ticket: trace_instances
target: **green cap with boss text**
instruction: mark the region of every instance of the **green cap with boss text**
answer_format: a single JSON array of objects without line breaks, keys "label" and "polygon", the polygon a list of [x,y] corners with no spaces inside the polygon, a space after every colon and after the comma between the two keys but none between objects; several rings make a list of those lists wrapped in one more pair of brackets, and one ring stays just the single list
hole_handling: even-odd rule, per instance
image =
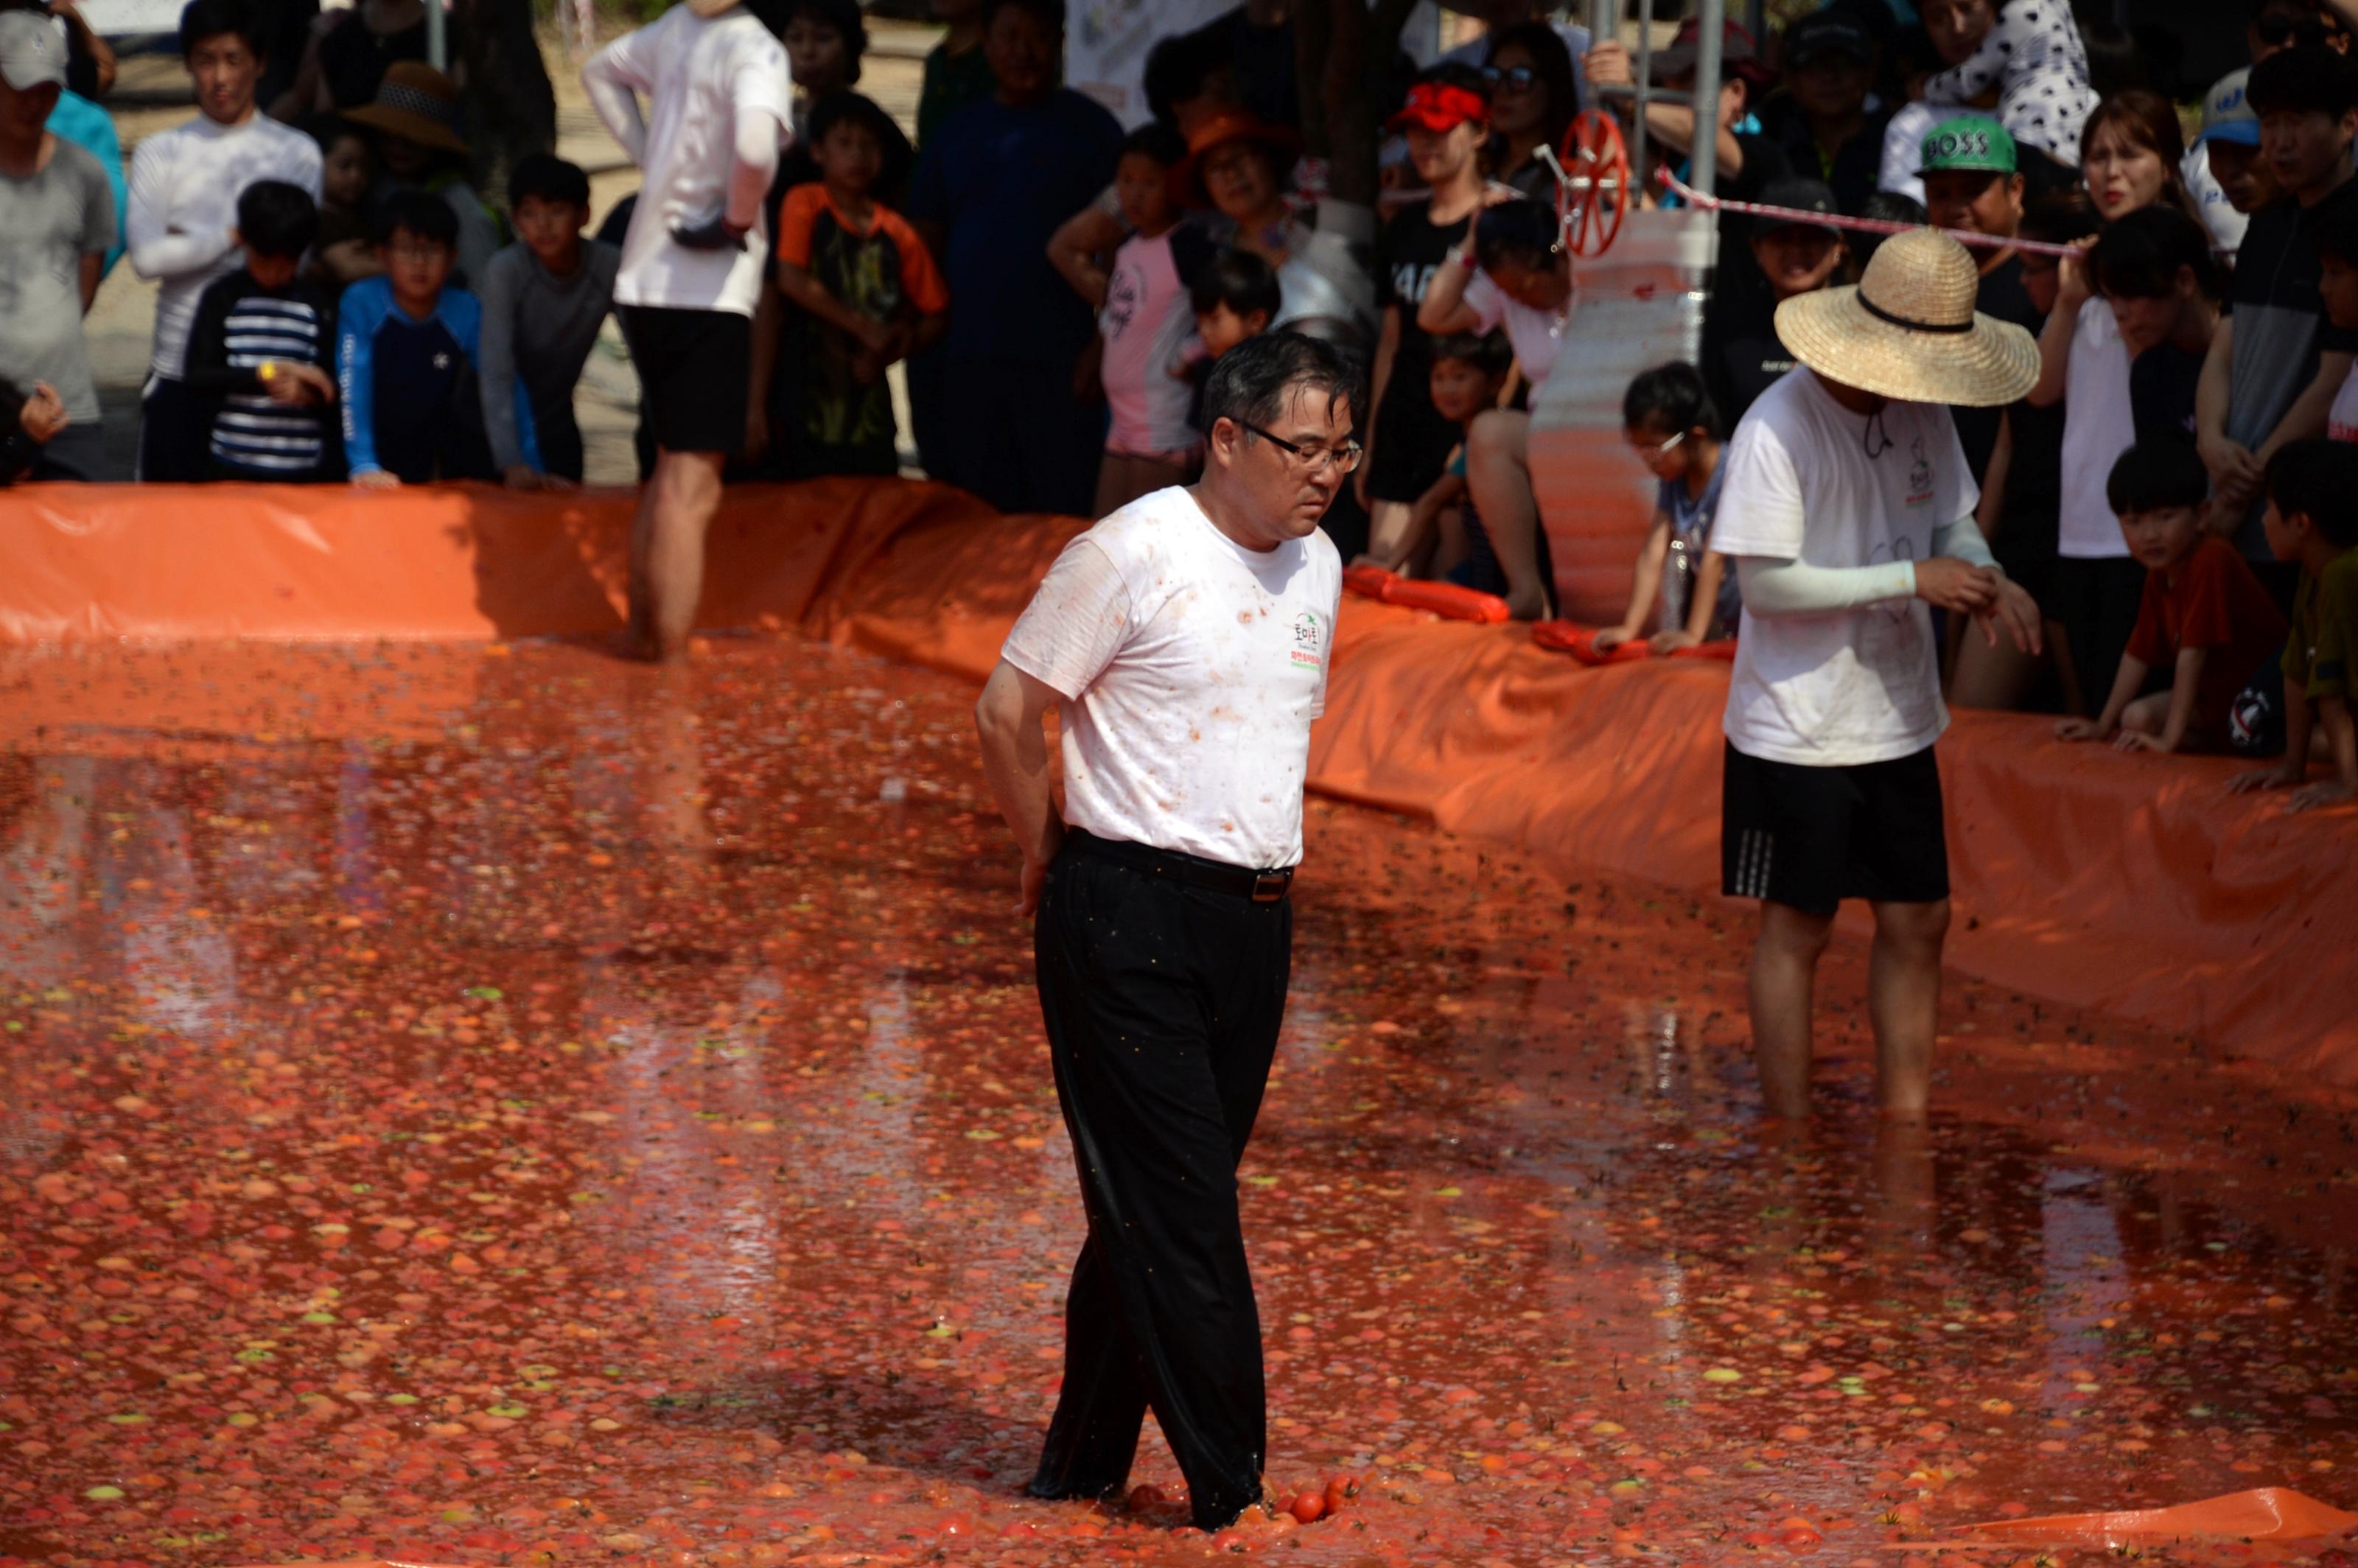
[{"label": "green cap with boss text", "polygon": [[1920,176],[1947,171],[1972,171],[2010,176],[2018,170],[2015,139],[1998,122],[1984,117],[1968,115],[1944,122],[1929,132],[1921,141]]}]

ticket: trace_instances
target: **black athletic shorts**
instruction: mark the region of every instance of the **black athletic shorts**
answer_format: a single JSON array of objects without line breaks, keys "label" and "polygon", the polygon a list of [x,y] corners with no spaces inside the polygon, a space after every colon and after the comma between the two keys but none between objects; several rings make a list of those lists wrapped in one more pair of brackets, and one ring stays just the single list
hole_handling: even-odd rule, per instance
[{"label": "black athletic shorts", "polygon": [[1723,892],[1729,896],[1763,899],[1819,915],[1832,915],[1843,899],[1931,903],[1950,896],[1942,787],[1932,748],[1881,762],[1844,766],[1805,765],[1750,757],[1728,744],[1725,752],[1723,798]]},{"label": "black athletic shorts", "polygon": [[725,311],[622,306],[617,311],[641,385],[644,416],[658,446],[665,449],[735,456],[743,445],[751,373],[751,319],[745,316]]}]

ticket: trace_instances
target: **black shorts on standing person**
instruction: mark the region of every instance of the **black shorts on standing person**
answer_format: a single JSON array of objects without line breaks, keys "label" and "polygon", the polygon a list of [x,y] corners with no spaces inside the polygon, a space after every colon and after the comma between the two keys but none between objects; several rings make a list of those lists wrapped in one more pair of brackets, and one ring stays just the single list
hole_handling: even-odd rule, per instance
[{"label": "black shorts on standing person", "polygon": [[1832,915],[1844,900],[1926,904],[1948,898],[1950,887],[1942,785],[1933,747],[1892,760],[1837,766],[1807,765],[1747,755],[1730,743],[1723,746],[1723,890],[1728,896],[1768,900],[1818,915]]},{"label": "black shorts on standing person", "polygon": [[616,310],[641,384],[644,424],[656,445],[674,451],[733,453],[741,445],[751,373],[751,318],[727,310],[624,306]]}]

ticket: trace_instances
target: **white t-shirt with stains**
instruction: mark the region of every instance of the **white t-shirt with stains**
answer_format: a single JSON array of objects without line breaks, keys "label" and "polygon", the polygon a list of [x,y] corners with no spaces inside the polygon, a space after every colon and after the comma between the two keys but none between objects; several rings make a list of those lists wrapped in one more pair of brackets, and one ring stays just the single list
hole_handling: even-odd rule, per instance
[{"label": "white t-shirt with stains", "polygon": [[1322,531],[1260,553],[1233,543],[1209,521],[1187,488],[1171,487],[1141,498],[1097,524],[1063,551],[1003,647],[1004,659],[1064,697],[1061,731],[1066,823],[1101,838],[1136,842],[1254,870],[1294,865],[1303,858],[1302,808],[1311,722],[1323,713],[1341,583],[1340,555]]},{"label": "white t-shirt with stains", "polygon": [[[1720,496],[1711,547],[1725,554],[1843,569],[1928,559],[1937,533],[1974,513],[1979,499],[1946,406],[1894,401],[1871,416],[1855,414],[1838,403],[1806,365],[1784,375],[1757,400],[1737,427],[1719,470]],[[1818,614],[1758,616],[1747,604],[1743,614],[1723,730],[1736,750],[1750,757],[1812,766],[1850,766],[1903,758],[1933,744],[1947,725],[1928,604],[1909,596]]]}]

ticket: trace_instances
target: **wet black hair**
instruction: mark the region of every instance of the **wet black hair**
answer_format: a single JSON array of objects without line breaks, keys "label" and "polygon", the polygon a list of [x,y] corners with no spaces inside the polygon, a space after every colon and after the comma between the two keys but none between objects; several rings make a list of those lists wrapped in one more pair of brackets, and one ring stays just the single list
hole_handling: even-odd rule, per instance
[{"label": "wet black hair", "polygon": [[2264,117],[2273,113],[2320,114],[2337,119],[2358,106],[2358,67],[2338,50],[2320,47],[2295,47],[2278,50],[2251,68],[2244,97],[2254,113]]},{"label": "wet black hair", "polygon": [[266,56],[261,28],[253,8],[242,0],[190,0],[181,12],[178,29],[178,48],[185,61],[202,40],[226,34],[235,34],[258,59]]},{"label": "wet black hair", "polygon": [[1282,305],[1282,295],[1275,274],[1265,259],[1250,252],[1229,248],[1217,254],[1190,285],[1190,304],[1195,314],[1206,315],[1224,306],[1242,319],[1259,311],[1273,319]]},{"label": "wet black hair", "polygon": [[1694,365],[1684,362],[1671,362],[1644,372],[1634,378],[1625,393],[1622,421],[1626,429],[1657,429],[1680,435],[1699,427],[1717,439],[1725,433],[1703,376]]},{"label": "wet black hair", "polygon": [[824,140],[829,131],[839,124],[849,124],[867,130],[887,153],[894,147],[896,128],[887,112],[867,96],[850,91],[829,94],[812,106],[806,124],[806,138],[813,146]]},{"label": "wet black hair", "polygon": [[1497,265],[1513,260],[1536,269],[1551,266],[1559,254],[1560,230],[1558,215],[1552,205],[1534,200],[1521,199],[1505,201],[1482,212],[1475,226],[1475,251],[1483,269],[1495,272]]},{"label": "wet black hair", "polygon": [[2100,292],[2108,297],[2155,298],[2173,293],[2180,268],[2190,269],[2201,294],[2214,301],[2223,297],[2225,273],[2214,258],[2208,232],[2200,222],[2171,205],[2158,203],[2125,214],[2105,227],[2091,251],[2092,275]]},{"label": "wet black hair", "polygon": [[557,205],[589,206],[591,189],[587,173],[579,166],[546,152],[532,152],[518,159],[509,175],[508,190],[511,211],[529,198]]},{"label": "wet black hair", "polygon": [[1202,425],[1207,432],[1221,419],[1265,427],[1275,422],[1293,397],[1303,390],[1325,391],[1334,401],[1347,404],[1357,426],[1364,405],[1358,373],[1351,362],[1334,345],[1297,331],[1263,332],[1238,345],[1216,362],[1203,391]]},{"label": "wet black hair", "polygon": [[298,258],[309,248],[318,232],[319,220],[318,205],[307,190],[287,181],[269,179],[254,181],[242,191],[235,206],[241,243],[250,254],[276,258]]},{"label": "wet black hair", "polygon": [[2322,202],[2303,216],[2312,226],[2309,239],[2319,258],[2331,258],[2347,265],[2358,265],[2358,204],[2344,200]]},{"label": "wet black hair", "polygon": [[2358,546],[2358,446],[2319,438],[2289,442],[2272,456],[2265,473],[2265,492],[2281,516],[2306,514],[2328,541],[2339,546]]},{"label": "wet black hair", "polygon": [[1501,332],[1495,330],[1485,334],[1454,333],[1433,339],[1428,358],[1435,364],[1446,360],[1469,363],[1487,376],[1504,376],[1512,366],[1514,350]]},{"label": "wet black hair", "polygon": [[1158,121],[1151,121],[1129,133],[1120,145],[1120,157],[1135,155],[1146,157],[1166,170],[1184,161],[1187,155],[1186,144],[1174,127]]},{"label": "wet black hair", "polygon": [[380,206],[371,236],[377,245],[390,245],[397,232],[406,231],[416,238],[449,247],[455,253],[459,233],[458,215],[440,197],[422,190],[406,189],[395,192]]},{"label": "wet black hair", "polygon": [[2210,495],[2210,476],[2191,440],[2180,436],[2139,440],[2121,455],[2109,472],[2106,492],[2107,502],[2115,514],[2123,516],[2170,508],[2201,506]]}]

